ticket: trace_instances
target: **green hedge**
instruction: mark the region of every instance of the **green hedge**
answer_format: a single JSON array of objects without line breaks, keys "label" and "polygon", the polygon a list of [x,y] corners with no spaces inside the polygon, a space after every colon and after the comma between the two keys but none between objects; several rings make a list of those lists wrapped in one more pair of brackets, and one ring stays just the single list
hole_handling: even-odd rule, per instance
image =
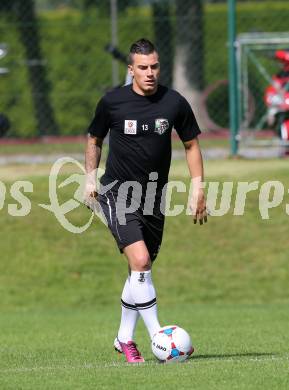
[{"label": "green hedge", "polygon": [[[61,134],[80,134],[84,132],[92,116],[97,100],[111,84],[111,57],[102,49],[110,40],[110,25],[109,20],[92,10],[82,13],[73,9],[46,11],[39,15],[39,22],[43,54],[47,61],[46,65],[51,88],[51,99]],[[9,55],[0,61],[0,66],[7,66],[11,69],[8,75],[0,76],[0,111],[8,115],[12,124],[10,134],[25,137],[37,135],[37,127],[34,114],[26,66],[23,59],[23,48],[19,42],[17,28],[12,22],[8,22],[3,14],[0,18],[0,34],[2,42],[7,42],[9,46]],[[205,79],[208,84],[215,80],[227,77],[227,8],[225,4],[210,4],[205,7]],[[238,4],[238,32],[263,31],[285,31],[289,28],[285,10],[289,13],[289,5],[286,1],[278,2],[273,1],[261,3]],[[118,23],[120,48],[126,51],[132,41],[142,36],[154,39],[151,13],[149,7],[145,8],[128,9],[126,13],[120,15]],[[121,79],[125,73],[125,68],[120,65]]]}]

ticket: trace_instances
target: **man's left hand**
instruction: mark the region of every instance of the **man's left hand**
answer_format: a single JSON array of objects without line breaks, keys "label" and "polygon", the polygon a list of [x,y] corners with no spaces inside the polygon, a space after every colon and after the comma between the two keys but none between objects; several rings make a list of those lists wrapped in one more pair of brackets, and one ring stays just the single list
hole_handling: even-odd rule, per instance
[{"label": "man's left hand", "polygon": [[193,194],[190,205],[194,222],[195,225],[199,220],[200,225],[207,222],[207,218],[208,214],[206,206],[206,200],[205,195],[203,189],[199,189],[198,193]]}]

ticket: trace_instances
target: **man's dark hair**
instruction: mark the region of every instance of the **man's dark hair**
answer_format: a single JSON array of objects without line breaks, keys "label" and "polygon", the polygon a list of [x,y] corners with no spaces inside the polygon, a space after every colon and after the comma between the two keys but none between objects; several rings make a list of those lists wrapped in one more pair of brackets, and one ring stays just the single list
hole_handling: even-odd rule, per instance
[{"label": "man's dark hair", "polygon": [[133,62],[133,55],[136,54],[142,54],[147,55],[152,53],[157,50],[156,49],[153,43],[147,39],[143,38],[135,42],[131,45],[128,60],[129,64],[132,64]]}]

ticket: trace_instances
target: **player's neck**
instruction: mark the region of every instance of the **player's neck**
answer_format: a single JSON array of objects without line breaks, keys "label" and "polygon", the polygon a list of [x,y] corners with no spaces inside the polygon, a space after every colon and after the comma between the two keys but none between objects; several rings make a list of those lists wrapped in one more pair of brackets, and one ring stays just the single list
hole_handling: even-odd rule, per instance
[{"label": "player's neck", "polygon": [[156,86],[153,90],[149,91],[145,91],[140,88],[139,87],[136,83],[133,82],[132,85],[132,90],[137,94],[141,96],[149,96],[153,95],[157,92],[158,86],[157,84]]}]

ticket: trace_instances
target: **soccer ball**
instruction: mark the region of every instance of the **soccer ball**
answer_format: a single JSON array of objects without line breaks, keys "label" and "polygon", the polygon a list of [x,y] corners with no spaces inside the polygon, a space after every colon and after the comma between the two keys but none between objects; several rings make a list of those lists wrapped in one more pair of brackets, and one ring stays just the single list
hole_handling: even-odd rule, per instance
[{"label": "soccer ball", "polygon": [[163,327],[153,336],[151,345],[152,351],[155,356],[159,361],[168,363],[171,362],[183,362],[192,354],[194,350],[189,334],[183,329],[175,325],[172,325]]}]

